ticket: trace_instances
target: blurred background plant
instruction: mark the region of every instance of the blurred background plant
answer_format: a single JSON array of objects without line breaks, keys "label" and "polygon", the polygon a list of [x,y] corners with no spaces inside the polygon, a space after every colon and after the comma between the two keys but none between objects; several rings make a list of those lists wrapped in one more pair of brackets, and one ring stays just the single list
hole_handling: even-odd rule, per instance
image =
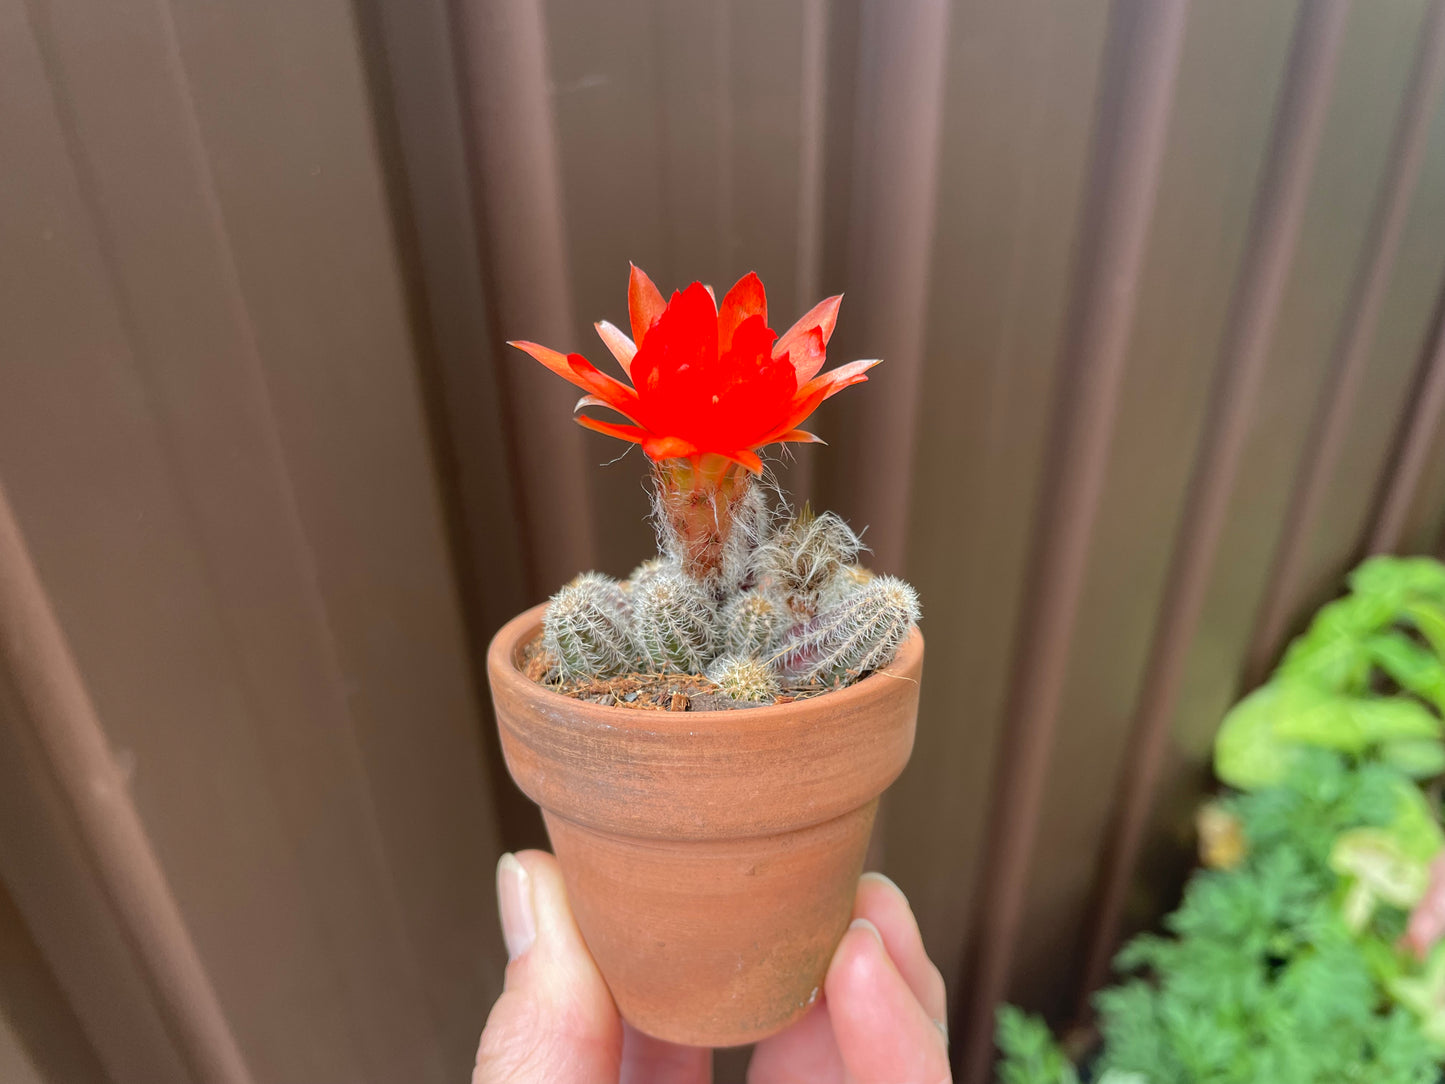
[{"label": "blurred background plant", "polygon": [[[1182,905],[1164,920],[1166,935],[1141,934],[1117,955],[1114,966],[1129,979],[1094,996],[1099,1042],[1085,1059],[1091,1078],[1103,1084],[1325,1084],[1338,1081],[1415,1084],[1437,1081],[1445,1058],[1445,893],[1439,778],[1445,767],[1441,712],[1445,701],[1445,566],[1430,559],[1375,557],[1349,576],[1349,594],[1326,605],[1290,647],[1268,682],[1226,713],[1215,742],[1215,773],[1230,789],[1200,809],[1201,870],[1189,881]],[[1005,1005],[997,1018],[1002,1084],[1073,1084],[1081,1077],[1039,1021]]]}]

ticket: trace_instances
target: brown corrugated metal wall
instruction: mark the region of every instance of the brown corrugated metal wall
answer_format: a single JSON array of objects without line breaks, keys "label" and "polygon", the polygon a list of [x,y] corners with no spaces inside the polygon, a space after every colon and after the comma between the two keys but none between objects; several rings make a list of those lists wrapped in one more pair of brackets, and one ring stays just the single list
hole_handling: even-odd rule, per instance
[{"label": "brown corrugated metal wall", "polygon": [[866,525],[877,563],[918,583],[932,658],[913,764],[888,797],[875,851],[914,901],[929,947],[951,984],[959,1078],[985,1079],[990,1006],[1004,996],[1068,1020],[1122,937],[1168,907],[1190,862],[1188,829],[1220,713],[1365,551],[1434,551],[1445,541],[1445,0],[1015,0],[735,0],[408,0],[120,0],[0,0],[0,789],[0,1074],[50,1083],[460,1081],[504,963],[489,888],[498,851],[541,842],[540,824],[498,763],[478,664],[491,630],[586,565],[622,574],[650,549],[639,458],[570,423],[571,390],[499,345],[518,334],[594,354],[587,325],[620,315],[629,258],[667,287],[760,271],[779,314],[846,292],[833,355],[886,357],[874,380],[819,413],[828,444],[776,465],[785,487]]}]

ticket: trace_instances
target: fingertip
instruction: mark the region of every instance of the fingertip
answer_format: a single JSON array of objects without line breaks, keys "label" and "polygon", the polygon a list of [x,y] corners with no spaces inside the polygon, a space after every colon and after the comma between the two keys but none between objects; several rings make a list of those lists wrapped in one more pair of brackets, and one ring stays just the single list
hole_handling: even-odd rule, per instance
[{"label": "fingertip", "polygon": [[[514,973],[524,977],[524,981],[540,998],[589,1022],[590,1030],[606,1033],[621,1026],[611,995],[594,961],[572,913],[561,868],[553,855],[539,850],[524,850],[512,856],[530,889],[535,945],[508,965],[508,987]],[[499,868],[507,862],[505,855]]]},{"label": "fingertip", "polygon": [[850,923],[849,930],[858,930],[870,934],[880,947],[885,947],[882,936],[877,926],[871,921],[864,917],[856,917]]},{"label": "fingertip", "polygon": [[850,924],[835,953],[825,978],[824,990],[831,1004],[840,996],[845,1000],[863,991],[877,988],[886,976],[885,971],[897,974],[889,959],[880,933],[875,925],[866,918],[855,918]]},{"label": "fingertip", "polygon": [[880,871],[866,871],[860,878],[860,882],[878,884],[890,890],[906,903],[906,896],[896,882]]},{"label": "fingertip", "polygon": [[895,966],[926,1011],[937,1021],[946,1020],[946,985],[940,972],[928,957],[917,920],[905,895],[896,883],[881,873],[869,872],[860,877],[854,912],[856,917],[866,918],[879,930],[885,947]]},{"label": "fingertip", "polygon": [[836,952],[825,981],[825,990],[836,1041],[848,1070],[859,1083],[905,1080],[940,1081],[948,1078],[947,1044],[934,1022],[896,968],[887,951],[880,930],[868,919],[859,917],[851,923]]},{"label": "fingertip", "polygon": [[616,1079],[622,1044],[621,1023],[609,992],[572,917],[560,868],[552,855],[533,850],[503,855],[497,866],[499,909],[510,960],[507,966],[505,990],[489,1016],[478,1051],[474,1080],[491,1084],[551,1084],[572,1067],[586,1067],[587,1079]]}]

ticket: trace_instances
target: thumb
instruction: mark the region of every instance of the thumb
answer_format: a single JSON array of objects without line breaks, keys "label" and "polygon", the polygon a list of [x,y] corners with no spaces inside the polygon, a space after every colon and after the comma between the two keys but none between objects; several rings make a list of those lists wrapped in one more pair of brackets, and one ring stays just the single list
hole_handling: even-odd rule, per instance
[{"label": "thumb", "polygon": [[504,992],[492,1009],[482,1033],[472,1084],[612,1084],[618,1079],[622,1045],[622,1026],[609,992],[588,951],[569,909],[560,870],[553,856],[536,850],[503,855],[497,870],[497,889],[504,937],[509,956]]}]

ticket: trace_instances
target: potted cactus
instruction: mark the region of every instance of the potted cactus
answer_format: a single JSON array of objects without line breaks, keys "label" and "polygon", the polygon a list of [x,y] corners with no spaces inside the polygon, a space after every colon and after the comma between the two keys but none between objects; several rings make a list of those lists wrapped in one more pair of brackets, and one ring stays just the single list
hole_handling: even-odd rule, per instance
[{"label": "potted cactus", "polygon": [[505,758],[516,783],[541,806],[580,928],[626,1020],[645,1033],[685,1045],[722,1046],[752,1042],[791,1024],[816,1000],[833,951],[846,928],[879,796],[901,771],[911,751],[923,655],[917,596],[905,582],[860,567],[860,539],[839,516],[805,507],[793,514],[766,483],[759,450],[774,443],[817,440],[797,427],[829,396],[865,378],[874,361],[858,361],[821,373],[841,298],[823,300],[780,337],[769,328],[763,284],[749,273],[717,304],[710,289],[697,282],[665,299],[647,276],[633,266],[627,294],[632,338],[605,321],[596,328],[630,382],[606,376],[585,359],[524,341],[513,344],[586,393],[577,408],[606,407],[627,420],[619,423],[579,413],[584,426],[640,445],[651,461],[659,552],[622,580],[587,572],[500,630],[489,651],[488,668]]}]

